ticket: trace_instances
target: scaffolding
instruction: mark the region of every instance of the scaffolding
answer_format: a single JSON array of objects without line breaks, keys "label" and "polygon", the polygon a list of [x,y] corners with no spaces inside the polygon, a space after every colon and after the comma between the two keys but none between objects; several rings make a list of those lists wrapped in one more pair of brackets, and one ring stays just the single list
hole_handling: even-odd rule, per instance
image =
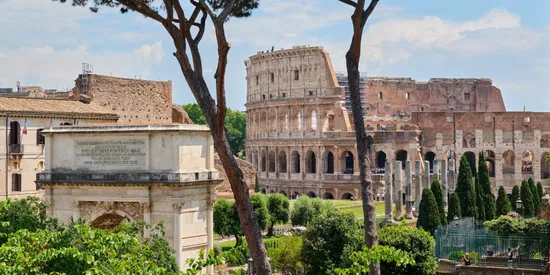
[{"label": "scaffolding", "polygon": [[93,69],[91,65],[87,63],[82,63],[82,67],[81,84],[81,88],[80,90],[82,94],[87,94],[88,92],[88,75],[92,73]]}]

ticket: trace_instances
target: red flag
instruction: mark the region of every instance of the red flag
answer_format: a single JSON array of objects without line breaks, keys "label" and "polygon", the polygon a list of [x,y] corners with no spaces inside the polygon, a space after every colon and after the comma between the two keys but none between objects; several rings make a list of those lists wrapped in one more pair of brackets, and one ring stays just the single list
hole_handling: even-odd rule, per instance
[{"label": "red flag", "polygon": [[27,135],[27,131],[28,133],[27,128],[27,118],[25,118],[23,132],[24,135]]}]

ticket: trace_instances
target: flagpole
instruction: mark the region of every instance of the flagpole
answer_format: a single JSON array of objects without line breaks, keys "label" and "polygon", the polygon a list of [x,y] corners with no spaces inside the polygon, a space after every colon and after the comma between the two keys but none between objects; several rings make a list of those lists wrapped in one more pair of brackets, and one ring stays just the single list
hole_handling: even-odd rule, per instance
[{"label": "flagpole", "polygon": [[6,201],[8,198],[8,181],[9,177],[8,173],[9,149],[9,132],[8,134],[9,114],[7,113],[5,113],[6,118],[5,123],[5,132],[6,132],[5,136],[6,150],[5,169],[5,191]]}]

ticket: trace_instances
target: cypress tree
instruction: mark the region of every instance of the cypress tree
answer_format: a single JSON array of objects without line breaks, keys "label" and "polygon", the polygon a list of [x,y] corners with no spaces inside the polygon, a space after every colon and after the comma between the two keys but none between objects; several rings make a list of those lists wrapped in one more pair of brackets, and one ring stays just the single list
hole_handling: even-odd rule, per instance
[{"label": "cypress tree", "polygon": [[478,174],[476,179],[478,179],[480,188],[483,192],[483,201],[485,220],[491,220],[495,218],[495,213],[496,209],[495,198],[493,194],[492,194],[490,178],[489,171],[485,160],[483,154],[479,154],[478,170]]},{"label": "cypress tree", "polygon": [[476,202],[475,189],[472,178],[472,174],[469,163],[466,156],[462,156],[460,161],[459,172],[457,183],[456,192],[458,196],[460,201],[460,205],[461,213],[463,217],[478,217],[477,212]]},{"label": "cypress tree", "polygon": [[498,197],[496,203],[496,216],[507,215],[511,210],[511,203],[509,199],[503,186],[500,186],[499,190],[498,191]]},{"label": "cypress tree", "polygon": [[532,178],[529,178],[528,180],[528,184],[531,192],[534,209],[533,207],[533,216],[539,215],[538,214],[540,210],[541,202],[540,198],[538,194],[537,188]]},{"label": "cypress tree", "polygon": [[422,193],[422,197],[419,208],[420,208],[419,216],[417,222],[417,227],[422,229],[428,232],[433,236],[437,227],[441,224],[441,220],[439,216],[439,213],[436,200],[433,193],[430,188],[425,188]]},{"label": "cypress tree", "polygon": [[511,204],[513,210],[517,212],[516,206],[516,202],[520,197],[520,190],[518,185],[514,185],[511,196],[510,200]]},{"label": "cypress tree", "polygon": [[434,195],[438,208],[439,214],[441,221],[442,226],[447,224],[447,220],[445,214],[444,204],[443,193],[441,185],[439,181],[435,180],[436,181],[433,181],[431,186],[431,190]]},{"label": "cypress tree", "polygon": [[542,199],[542,198],[544,194],[543,188],[541,182],[538,182],[537,185],[537,192],[540,199]]},{"label": "cypress tree", "polygon": [[530,188],[528,182],[524,180],[522,183],[520,193],[521,198],[522,202],[522,209],[520,214],[523,216],[528,217],[532,217],[534,214],[534,208],[533,199]]},{"label": "cypress tree", "polygon": [[459,198],[456,192],[452,192],[454,193],[450,194],[449,201],[448,210],[448,214],[447,218],[450,223],[454,219],[455,215],[458,219],[462,217],[461,213],[460,202]]},{"label": "cypress tree", "polygon": [[476,177],[475,180],[475,194],[477,210],[477,216],[475,216],[475,218],[481,221],[485,221],[486,220],[485,213],[484,198],[484,194],[483,190],[480,185],[479,178],[480,177]]}]

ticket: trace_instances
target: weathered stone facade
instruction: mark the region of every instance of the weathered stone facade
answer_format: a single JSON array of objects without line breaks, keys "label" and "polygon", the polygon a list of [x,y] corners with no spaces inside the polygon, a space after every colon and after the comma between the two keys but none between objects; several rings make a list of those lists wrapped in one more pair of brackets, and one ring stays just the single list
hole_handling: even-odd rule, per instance
[{"label": "weathered stone facade", "polygon": [[[523,178],[532,177],[537,181],[548,177],[549,165],[540,161],[543,156],[550,153],[550,126],[545,123],[550,113],[506,112],[500,90],[493,86],[490,79],[431,79],[427,82],[417,82],[409,78],[378,78],[368,78],[364,91],[367,102],[363,104],[368,111],[365,121],[367,133],[373,141],[372,156],[373,177],[380,199],[384,191],[384,170],[386,162],[401,161],[404,166],[407,161],[421,161],[423,171],[428,169],[423,163],[427,159],[429,166],[429,174],[433,172],[434,160],[444,161],[447,170],[449,159],[455,159],[457,172],[460,157],[465,154],[475,166],[478,152],[483,152],[490,163],[492,179],[495,185],[504,185],[509,189]],[[265,192],[278,192],[293,196],[301,194],[318,197],[341,199],[360,196],[359,174],[355,136],[351,116],[345,106],[344,89],[339,86],[328,52],[319,47],[295,47],[291,49],[256,54],[245,61],[247,73],[247,135],[246,148],[248,158],[257,169],[260,182]],[[526,160],[515,160],[515,156],[530,155]],[[514,168],[514,174],[510,176],[510,167]],[[513,154],[502,155],[511,150]]]}]

